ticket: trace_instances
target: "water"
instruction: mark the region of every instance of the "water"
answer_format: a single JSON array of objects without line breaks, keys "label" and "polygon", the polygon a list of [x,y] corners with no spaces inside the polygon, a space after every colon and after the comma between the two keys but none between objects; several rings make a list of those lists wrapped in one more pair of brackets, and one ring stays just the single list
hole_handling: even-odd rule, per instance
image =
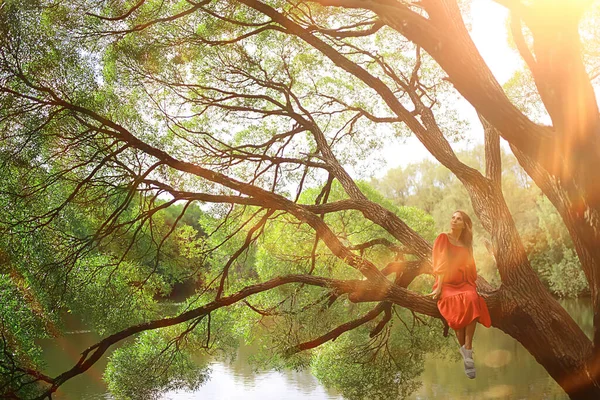
[{"label": "water", "polygon": [[239,374],[228,365],[221,363],[215,363],[210,366],[212,370],[211,379],[195,392],[169,392],[164,396],[164,400],[187,400],[208,399],[241,400],[253,399],[268,400],[279,400],[283,399],[290,400],[340,400],[344,398],[325,388],[309,373],[289,371],[282,372],[270,371],[263,373],[248,375]]},{"label": "water", "polygon": [[496,329],[488,329],[478,326],[475,336],[474,345],[474,355],[477,371],[477,379],[471,380],[465,376],[461,359],[449,360],[440,360],[432,355],[427,358],[422,379],[424,383],[422,387],[409,398],[416,400],[433,399],[502,399],[564,399],[568,398],[559,386],[521,345],[509,336]]},{"label": "water", "polygon": [[[240,346],[235,362],[227,363],[217,361],[210,363],[210,379],[196,392],[167,392],[161,400],[186,400],[190,399],[217,400],[282,400],[344,400],[341,396],[333,390],[324,387],[307,371],[267,371],[255,373],[247,360],[252,353],[252,347]],[[79,358],[82,350],[102,339],[94,333],[81,331],[61,338],[41,341],[48,368],[45,372],[53,376],[72,368]],[[112,398],[107,392],[106,386],[101,379],[111,351],[108,351],[99,361],[84,374],[76,377],[62,385],[53,400],[107,400]],[[80,328],[75,321],[71,321],[70,325]]]},{"label": "water", "polygon": [[[423,386],[408,398],[415,400],[446,399],[466,400],[471,399],[495,399],[562,400],[567,398],[561,388],[550,378],[546,372],[520,344],[497,329],[478,326],[474,343],[477,377],[474,381],[467,379],[458,356],[454,359],[441,359],[432,354],[427,357],[422,377]],[[164,400],[204,399],[209,400],[269,400],[274,399],[339,400],[344,398],[337,393],[324,387],[307,371],[266,371],[255,374],[246,360],[253,350],[248,347],[241,347],[237,358],[233,363],[213,362],[211,378],[196,392],[169,392],[164,396]],[[48,373],[53,376],[73,366],[82,350],[100,339],[91,333],[77,333],[53,342],[47,341],[43,343],[44,355],[49,365]],[[105,356],[84,375],[76,377],[64,385],[54,398],[58,400],[86,400],[111,399],[101,378],[107,361]],[[563,301],[563,306],[589,335],[592,330],[592,312],[589,299]]]}]

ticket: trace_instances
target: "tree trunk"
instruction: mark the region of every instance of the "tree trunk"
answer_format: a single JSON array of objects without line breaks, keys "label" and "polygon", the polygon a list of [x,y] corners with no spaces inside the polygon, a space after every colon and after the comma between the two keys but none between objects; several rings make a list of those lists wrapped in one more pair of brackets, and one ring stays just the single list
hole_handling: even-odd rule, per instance
[{"label": "tree trunk", "polygon": [[600,387],[588,368],[586,361],[592,353],[592,347],[590,341],[559,304],[543,290],[533,290],[532,282],[524,280],[520,288],[514,287],[502,293],[501,300],[502,306],[512,309],[510,314],[496,321],[498,327],[521,343],[548,372],[572,399],[595,399],[600,398]]},{"label": "tree trunk", "polygon": [[522,344],[559,384],[572,399],[600,399],[600,385],[595,377],[596,373],[588,362],[594,353],[592,343],[572,318],[548,292],[531,267],[510,212],[505,202],[499,183],[481,176],[474,178],[466,178],[456,174],[465,186],[471,198],[473,207],[483,226],[491,234],[495,249],[495,257],[502,281],[502,286],[498,292],[499,306],[491,308],[493,325],[510,335]]},{"label": "tree trunk", "polygon": [[600,386],[586,362],[592,353],[592,347],[591,342],[567,313],[537,282],[524,278],[519,285],[514,285],[509,289],[500,290],[501,315],[491,315],[494,325],[520,342],[547,371],[572,399],[600,399]]}]

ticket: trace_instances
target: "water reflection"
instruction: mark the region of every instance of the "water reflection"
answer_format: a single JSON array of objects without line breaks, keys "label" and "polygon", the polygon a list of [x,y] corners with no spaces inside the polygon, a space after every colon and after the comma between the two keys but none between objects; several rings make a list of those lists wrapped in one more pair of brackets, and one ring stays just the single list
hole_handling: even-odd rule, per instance
[{"label": "water reflection", "polygon": [[299,400],[339,400],[343,398],[329,392],[319,384],[314,377],[306,372],[285,371],[281,372],[272,371],[245,376],[235,374],[230,366],[222,363],[215,363],[211,365],[212,372],[210,380],[203,385],[200,389],[194,392],[169,392],[162,399],[167,400],[208,399],[239,400],[257,399],[264,400],[278,400],[282,399]]},{"label": "water reflection", "polygon": [[[454,358],[449,360],[429,355],[426,360],[424,372],[421,377],[424,385],[409,398],[415,400],[444,399],[448,398],[464,400],[471,399],[494,399],[565,400],[569,398],[560,387],[534,359],[522,345],[509,336],[494,328],[486,329],[478,326],[475,337],[474,349],[477,371],[477,378],[473,380],[466,379],[461,360],[457,349]],[[590,299],[562,300],[561,304],[590,338],[593,332],[592,309]]]},{"label": "water reflection", "polygon": [[[210,364],[211,372],[210,379],[195,392],[175,391],[166,393],[162,399],[167,400],[203,399],[210,400],[235,400],[239,399],[250,400],[278,400],[282,399],[297,400],[303,399],[312,400],[343,400],[335,391],[323,387],[309,371],[277,371],[255,372],[247,360],[253,352],[252,346],[241,346],[235,359],[232,363],[214,362]],[[51,375],[64,372],[75,364],[81,351],[100,340],[97,335],[88,332],[68,335],[57,340],[45,340],[41,342],[48,367],[45,371]],[[74,378],[63,385],[52,398],[58,400],[108,400],[113,398],[107,393],[107,388],[101,378],[107,363],[107,358],[113,351],[109,351],[85,374]]]},{"label": "water reflection", "polygon": [[249,357],[256,352],[253,347],[241,345],[238,351],[235,360],[229,363],[219,362],[218,361],[210,363],[211,372],[210,379],[194,392],[176,391],[166,393],[162,400],[210,399],[221,400],[251,400],[255,399],[264,400],[278,400],[283,399],[298,400],[302,399],[313,400],[344,400],[337,393],[324,387],[307,371],[295,371],[289,370],[256,372],[248,361]]},{"label": "water reflection", "polygon": [[[495,399],[566,400],[567,396],[546,372],[518,342],[496,329],[486,329],[479,327],[476,333],[475,354],[477,369],[477,379],[471,380],[466,378],[458,351],[451,358],[441,359],[430,354],[426,360],[422,378],[423,386],[408,398],[414,400],[453,399],[461,400],[474,399]],[[256,373],[247,361],[252,352],[252,347],[242,346],[235,361],[231,363],[211,362],[211,378],[196,392],[170,392],[163,396],[165,400],[205,399],[210,400],[265,400],[276,399],[341,400],[342,396],[324,387],[307,371],[269,371]],[[48,366],[47,372],[52,376],[73,366],[79,352],[100,339],[91,333],[80,333],[68,336],[59,341],[46,341],[42,343]],[[61,400],[88,400],[111,399],[101,378],[106,364],[106,356],[87,373],[65,384],[53,399]],[[588,299],[564,301],[563,305],[588,335],[592,335],[592,309]]]},{"label": "water reflection", "polygon": [[[50,339],[41,341],[44,358],[47,364],[46,372],[50,375],[54,376],[67,370],[73,367],[78,360],[82,351],[88,347],[96,343],[102,338],[86,331],[86,333],[82,333],[70,334],[58,339]],[[57,392],[53,395],[53,399],[64,400],[97,400],[111,398],[106,394],[107,390],[106,384],[102,381],[102,375],[107,363],[106,354],[84,374],[69,381],[62,385]],[[108,354],[113,353],[110,350]]]},{"label": "water reflection", "polygon": [[506,350],[498,349],[499,350],[494,350],[485,356],[483,361],[486,366],[494,368],[498,368],[506,365],[510,362],[512,357],[510,352]]},{"label": "water reflection", "polygon": [[433,399],[445,399],[450,398],[459,400],[476,399],[558,399],[562,400],[567,398],[561,388],[550,378],[546,372],[520,344],[509,336],[495,329],[478,329],[475,338],[474,350],[477,372],[477,378],[473,380],[468,379],[464,373],[463,365],[458,352],[458,343],[456,347],[456,356],[451,359],[440,359],[432,355],[428,356],[422,376],[423,386],[409,398],[416,400]]}]

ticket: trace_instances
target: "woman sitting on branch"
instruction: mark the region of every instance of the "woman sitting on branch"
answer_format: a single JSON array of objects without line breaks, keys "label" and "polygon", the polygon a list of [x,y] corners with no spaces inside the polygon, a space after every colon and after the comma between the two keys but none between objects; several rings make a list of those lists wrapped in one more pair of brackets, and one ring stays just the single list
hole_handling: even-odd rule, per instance
[{"label": "woman sitting on branch", "polygon": [[460,352],[463,358],[466,375],[471,379],[475,378],[475,367],[473,357],[472,343],[477,321],[486,327],[491,327],[491,319],[485,300],[477,293],[475,281],[477,277],[476,266],[473,258],[472,241],[472,222],[469,216],[463,211],[455,211],[451,219],[451,228],[449,233],[441,233],[434,242],[433,251],[433,272],[436,278],[431,296],[438,300],[437,305],[438,309],[449,325],[455,332],[460,346]]}]

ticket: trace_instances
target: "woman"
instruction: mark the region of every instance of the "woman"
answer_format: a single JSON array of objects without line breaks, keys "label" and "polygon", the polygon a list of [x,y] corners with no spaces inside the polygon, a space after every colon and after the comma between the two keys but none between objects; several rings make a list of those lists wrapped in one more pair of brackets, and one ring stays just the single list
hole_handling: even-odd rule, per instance
[{"label": "woman", "polygon": [[475,370],[472,347],[472,342],[477,322],[487,327],[492,324],[487,306],[483,298],[477,293],[475,281],[477,277],[476,268],[472,253],[472,222],[469,216],[462,211],[455,211],[452,216],[450,233],[441,233],[435,241],[433,249],[433,273],[437,277],[431,295],[434,299],[438,299],[437,305],[440,312],[450,326],[456,333],[460,346],[460,351],[464,361],[465,372],[470,379],[475,378]]}]

